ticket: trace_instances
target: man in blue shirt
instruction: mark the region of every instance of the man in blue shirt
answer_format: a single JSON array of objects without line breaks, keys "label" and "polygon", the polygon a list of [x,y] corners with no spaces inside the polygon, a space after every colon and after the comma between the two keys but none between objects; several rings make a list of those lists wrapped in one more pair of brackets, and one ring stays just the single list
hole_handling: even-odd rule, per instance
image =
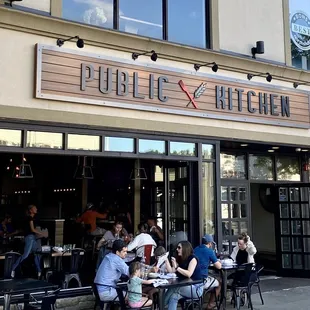
[{"label": "man in blue shirt", "polygon": [[95,277],[94,282],[97,286],[99,296],[101,301],[114,301],[117,297],[117,293],[115,289],[117,283],[122,275],[129,276],[129,268],[124,259],[127,254],[127,247],[123,240],[115,240],[112,249],[112,253],[107,254],[100,265]]},{"label": "man in blue shirt", "polygon": [[[194,255],[198,258],[201,268],[201,272],[203,276],[206,280],[204,287],[205,290],[209,290],[215,288],[215,293],[217,297],[220,292],[221,287],[219,281],[215,278],[208,275],[208,270],[210,263],[213,263],[213,266],[218,269],[221,269],[221,262],[217,258],[213,249],[215,243],[213,239],[212,235],[206,234],[202,239],[202,244],[194,249]],[[214,301],[214,296],[212,293],[206,309],[213,309],[216,305]]]}]

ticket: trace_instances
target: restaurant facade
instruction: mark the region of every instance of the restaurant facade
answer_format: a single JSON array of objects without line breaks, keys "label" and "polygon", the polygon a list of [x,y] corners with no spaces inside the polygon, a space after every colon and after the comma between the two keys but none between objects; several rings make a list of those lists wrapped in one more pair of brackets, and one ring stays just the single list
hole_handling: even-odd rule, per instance
[{"label": "restaurant facade", "polygon": [[36,203],[42,217],[55,223],[55,243],[62,243],[66,238],[66,223],[84,208],[89,201],[112,210],[118,208],[132,217],[132,230],[136,231],[137,223],[155,215],[163,229],[167,248],[174,243],[180,232],[196,245],[204,233],[214,234],[220,251],[226,253],[231,251],[240,233],[247,231],[261,255],[282,262],[276,266],[279,274],[310,275],[310,185],[309,172],[310,128],[309,97],[310,83],[309,62],[310,38],[309,31],[310,5],[285,0],[267,1],[215,1],[197,0],[190,4],[183,0],[180,6],[169,0],[161,1],[153,7],[140,1],[93,1],[25,0],[20,2],[0,1],[1,74],[0,117],[1,197],[2,213],[9,212],[18,217],[27,204]]}]

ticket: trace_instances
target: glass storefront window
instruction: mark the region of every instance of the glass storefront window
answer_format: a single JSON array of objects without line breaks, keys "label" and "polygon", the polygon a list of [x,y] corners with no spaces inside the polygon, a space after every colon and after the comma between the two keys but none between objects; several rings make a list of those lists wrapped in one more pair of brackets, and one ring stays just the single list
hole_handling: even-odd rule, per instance
[{"label": "glass storefront window", "polygon": [[37,131],[28,131],[27,134],[27,147],[48,148],[58,149],[62,149],[63,147],[63,134],[61,133],[40,132]]},{"label": "glass storefront window", "polygon": [[3,146],[13,146],[20,147],[21,145],[22,132],[19,130],[1,129],[0,130],[0,145]]},{"label": "glass storefront window", "polygon": [[194,143],[175,142],[174,142],[170,142],[170,154],[173,155],[193,156],[197,155],[196,154],[196,144]]},{"label": "glass storefront window", "polygon": [[214,186],[215,188],[214,181],[214,163],[202,162],[202,189],[203,211],[203,228],[204,234],[209,234],[213,235],[215,232],[215,211]]},{"label": "glass storefront window", "polygon": [[301,176],[300,167],[299,161],[297,157],[289,157],[281,156],[276,159],[277,176],[277,180],[296,181],[300,181]]},{"label": "glass storefront window", "polygon": [[202,158],[205,159],[214,159],[214,145],[202,144]]},{"label": "glass storefront window", "polygon": [[220,156],[221,174],[221,178],[229,178],[244,179],[246,178],[245,165],[245,156],[243,153],[242,155],[232,154],[221,153]]},{"label": "glass storefront window", "polygon": [[83,135],[73,134],[68,134],[68,149],[77,150],[79,150],[100,151],[100,136]]},{"label": "glass storefront window", "polygon": [[206,15],[205,0],[168,0],[168,41],[175,42],[198,47],[205,48],[206,46]]},{"label": "glass storefront window", "polygon": [[20,8],[25,10],[29,10],[33,11],[33,10],[37,11],[41,13],[46,13],[50,14],[51,2],[51,0],[24,0],[21,2],[17,2],[19,3],[14,4],[14,8]]},{"label": "glass storefront window", "polygon": [[274,180],[273,173],[273,160],[271,156],[258,156],[250,154],[249,158],[249,162],[250,178],[253,180]]},{"label": "glass storefront window", "polygon": [[112,137],[105,137],[105,142],[104,149],[105,151],[120,152],[134,152],[134,139],[132,138]]},{"label": "glass storefront window", "polygon": [[88,1],[82,0],[66,0],[62,2],[62,15],[64,19],[66,19],[95,26],[106,28],[113,28],[113,0]]},{"label": "glass storefront window", "polygon": [[146,36],[158,39],[163,39],[162,5],[162,1],[140,0],[119,0],[119,30],[138,35]]},{"label": "glass storefront window", "polygon": [[139,153],[156,154],[165,154],[166,150],[165,145],[165,141],[153,140],[139,139]]},{"label": "glass storefront window", "polygon": [[309,33],[310,25],[310,5],[308,1],[300,0],[289,0],[289,7],[290,17],[289,15],[291,34],[291,46],[292,62],[293,66],[306,70],[310,70],[310,31]]}]

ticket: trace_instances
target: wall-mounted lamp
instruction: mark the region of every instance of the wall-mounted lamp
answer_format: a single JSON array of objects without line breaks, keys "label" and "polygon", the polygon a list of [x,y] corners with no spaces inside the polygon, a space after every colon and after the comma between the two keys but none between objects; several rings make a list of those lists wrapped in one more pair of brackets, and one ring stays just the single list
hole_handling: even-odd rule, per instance
[{"label": "wall-mounted lamp", "polygon": [[272,76],[271,74],[267,72],[268,73],[256,74],[258,75],[251,74],[247,74],[247,79],[250,80],[254,77],[257,76],[265,76],[266,74],[266,80],[267,82],[271,82],[272,80]]},{"label": "wall-mounted lamp", "polygon": [[264,54],[264,41],[257,41],[256,43],[256,47],[252,47],[251,51],[252,53],[252,58],[256,59],[256,54]]},{"label": "wall-mounted lamp", "polygon": [[310,83],[305,83],[307,82],[303,83],[294,82],[293,85],[293,86],[295,89],[299,87],[297,86],[304,85],[310,85]]},{"label": "wall-mounted lamp", "polygon": [[67,39],[57,39],[56,45],[57,44],[60,48],[65,42],[70,41],[74,39],[78,39],[77,40],[76,44],[78,48],[83,48],[84,46],[84,40],[80,38],[78,37],[80,36],[73,36],[75,37],[71,37]]},{"label": "wall-mounted lamp", "polygon": [[152,61],[156,62],[157,58],[158,58],[158,54],[153,50],[152,51],[148,51],[144,53],[132,53],[132,59],[135,60],[140,56],[145,55],[151,53],[151,56],[150,57]]},{"label": "wall-mounted lamp", "polygon": [[201,65],[195,64],[194,63],[194,68],[197,72],[200,68],[200,67],[212,65],[211,69],[212,69],[213,72],[217,72],[219,68],[217,64],[214,62],[210,62],[212,63],[206,63]]}]

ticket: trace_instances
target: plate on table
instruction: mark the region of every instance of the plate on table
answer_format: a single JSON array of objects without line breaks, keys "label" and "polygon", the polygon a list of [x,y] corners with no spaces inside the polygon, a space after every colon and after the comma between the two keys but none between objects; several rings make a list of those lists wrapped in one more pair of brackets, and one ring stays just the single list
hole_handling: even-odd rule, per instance
[{"label": "plate on table", "polygon": [[156,278],[160,277],[160,274],[158,273],[150,273],[149,272],[148,277],[152,278]]}]

